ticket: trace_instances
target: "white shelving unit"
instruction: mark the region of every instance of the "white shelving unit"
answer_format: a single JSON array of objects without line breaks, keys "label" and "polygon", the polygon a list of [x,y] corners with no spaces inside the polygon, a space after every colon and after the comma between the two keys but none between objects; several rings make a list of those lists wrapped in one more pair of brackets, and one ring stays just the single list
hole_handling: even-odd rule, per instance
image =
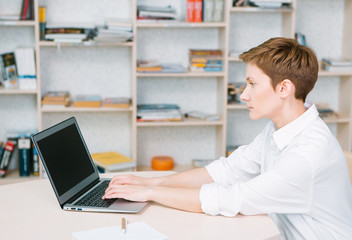
[{"label": "white shelving unit", "polygon": [[[278,36],[293,37],[296,30],[303,25],[301,18],[310,14],[300,11],[300,5],[335,4],[332,0],[313,1],[293,0],[290,8],[266,9],[232,7],[232,1],[226,0],[223,23],[190,23],[183,21],[186,1],[165,1],[162,5],[175,4],[180,10],[181,18],[180,22],[144,23],[136,21],[137,3],[156,4],[153,0],[126,0],[116,1],[102,0],[98,2],[79,0],[75,1],[35,0],[35,21],[0,21],[0,41],[4,43],[0,48],[1,52],[12,51],[22,43],[18,39],[13,43],[9,39],[23,38],[24,44],[34,47],[36,51],[38,89],[29,91],[0,89],[0,99],[5,100],[6,107],[0,100],[0,111],[9,116],[2,119],[0,123],[3,127],[0,136],[4,139],[6,129],[11,129],[18,125],[10,122],[11,117],[24,128],[41,130],[71,116],[76,116],[89,149],[93,152],[113,150],[131,157],[136,161],[139,169],[150,169],[150,158],[156,155],[172,155],[179,169],[189,169],[193,158],[215,159],[226,154],[226,145],[248,144],[267,122],[263,120],[254,122],[249,119],[245,104],[227,104],[227,83],[244,81],[245,65],[237,57],[229,57],[230,49],[239,53],[257,45],[270,37]],[[103,25],[105,17],[118,17],[130,19],[133,27],[134,37],[133,42],[121,43],[100,43],[90,42],[81,44],[57,43],[39,40],[38,5],[47,5],[47,22],[92,22]],[[190,72],[173,74],[141,73],[136,72],[136,59],[155,58],[163,62],[181,62],[184,66],[188,66],[188,52],[189,48],[220,48],[223,52],[223,72],[202,73]],[[336,135],[344,150],[351,150],[352,122],[352,73],[319,71],[319,82],[325,84],[338,82],[337,96],[332,99],[340,116],[336,119],[325,119]],[[42,95],[48,91],[69,90],[72,96],[79,94],[99,94],[103,96],[128,97],[132,99],[132,106],[126,109],[104,108],[76,108],[70,107],[63,109],[43,108],[40,102]],[[137,103],[177,103],[184,112],[198,110],[220,115],[220,120],[213,122],[186,119],[181,122],[136,122]],[[352,58],[352,31],[349,24],[352,20],[352,0],[338,0],[339,7],[336,14],[345,14],[339,26],[343,25],[343,39],[328,39],[329,44],[341,42],[341,57]],[[316,30],[315,22],[306,20],[306,24],[312,26],[297,30],[314,29],[306,33],[309,40]],[[316,49],[319,57],[322,48],[312,41],[311,48]],[[0,12],[7,10],[5,0],[0,0]],[[20,0],[13,4],[13,8],[19,5]],[[22,106],[28,107],[26,111],[21,110]],[[24,32],[29,36],[23,37]],[[12,102],[9,107],[7,102]],[[313,99],[318,93],[314,93]]]}]

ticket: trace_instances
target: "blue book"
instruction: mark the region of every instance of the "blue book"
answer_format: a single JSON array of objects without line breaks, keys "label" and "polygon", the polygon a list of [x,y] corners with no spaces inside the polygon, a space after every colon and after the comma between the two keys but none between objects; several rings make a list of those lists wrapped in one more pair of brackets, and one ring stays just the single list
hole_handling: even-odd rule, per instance
[{"label": "blue book", "polygon": [[31,143],[29,138],[20,138],[18,139],[19,159],[19,175],[22,176],[30,176],[31,160],[30,162],[31,154]]}]

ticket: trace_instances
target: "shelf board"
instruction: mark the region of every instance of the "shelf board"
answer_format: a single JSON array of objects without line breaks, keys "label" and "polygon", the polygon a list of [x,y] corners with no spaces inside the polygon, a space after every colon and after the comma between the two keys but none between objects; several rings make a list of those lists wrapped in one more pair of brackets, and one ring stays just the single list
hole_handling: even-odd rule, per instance
[{"label": "shelf board", "polygon": [[247,108],[246,104],[228,104],[227,107],[227,109],[247,109]]},{"label": "shelf board", "polygon": [[145,122],[137,122],[137,127],[151,127],[170,126],[212,126],[223,125],[223,121],[222,120],[216,121],[205,121],[194,119],[186,119],[183,121],[165,121]]},{"label": "shelf board", "polygon": [[31,20],[22,21],[20,20],[16,21],[10,20],[0,20],[0,26],[35,26],[35,21]]},{"label": "shelf board", "polygon": [[45,113],[54,112],[128,112],[132,111],[132,107],[128,108],[111,108],[107,107],[91,108],[83,108],[74,107],[58,108],[52,107],[54,108],[46,107],[40,109],[42,110],[40,111]]},{"label": "shelf board", "polygon": [[2,87],[0,87],[0,94],[6,94],[10,95],[19,94],[37,94],[37,90],[36,89],[32,90],[28,90],[16,89],[5,89]]},{"label": "shelf board", "polygon": [[319,76],[352,76],[352,72],[346,72],[336,71],[332,71],[328,72],[330,71],[319,70],[318,75]]},{"label": "shelf board", "polygon": [[39,44],[39,46],[44,47],[60,47],[58,46],[67,47],[110,47],[115,47],[119,46],[124,47],[130,47],[134,45],[134,42],[113,43],[105,43],[92,41],[79,43],[61,43],[50,41],[40,41]]},{"label": "shelf board", "polygon": [[293,9],[289,7],[275,8],[268,8],[250,7],[232,7],[231,9],[230,7],[230,12],[234,12],[257,13],[292,13],[293,11]]},{"label": "shelf board", "polygon": [[198,23],[184,22],[176,22],[172,21],[168,22],[164,21],[165,22],[138,22],[138,20],[137,19],[136,26],[136,27],[145,28],[162,28],[166,27],[171,28],[189,28],[187,27],[196,28],[221,28],[226,27],[226,23],[222,22],[202,22]]},{"label": "shelf board", "polygon": [[139,73],[137,72],[136,76],[139,77],[224,77],[226,73],[222,72],[196,72],[178,73]]}]

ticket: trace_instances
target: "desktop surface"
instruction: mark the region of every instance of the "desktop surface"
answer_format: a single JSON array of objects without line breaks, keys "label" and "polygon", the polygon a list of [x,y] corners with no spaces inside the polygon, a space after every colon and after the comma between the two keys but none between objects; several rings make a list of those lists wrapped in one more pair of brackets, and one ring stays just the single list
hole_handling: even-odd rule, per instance
[{"label": "desktop surface", "polygon": [[[275,225],[267,215],[245,216],[239,215],[235,217],[211,216],[200,213],[192,213],[170,208],[154,203],[150,204],[138,214],[104,213],[72,212],[62,210],[58,202],[48,179],[41,179],[28,182],[5,185],[0,187],[0,210],[1,214],[0,225],[1,239],[34,239],[38,240],[45,239],[72,239],[72,232],[83,231],[98,228],[121,225],[121,217],[126,217],[129,223],[131,223],[143,221],[158,231],[168,236],[169,239],[268,239],[277,236],[279,233]],[[173,172],[134,172],[132,173],[141,176],[160,176],[169,174]],[[111,177],[117,174],[103,174],[102,177]]]}]

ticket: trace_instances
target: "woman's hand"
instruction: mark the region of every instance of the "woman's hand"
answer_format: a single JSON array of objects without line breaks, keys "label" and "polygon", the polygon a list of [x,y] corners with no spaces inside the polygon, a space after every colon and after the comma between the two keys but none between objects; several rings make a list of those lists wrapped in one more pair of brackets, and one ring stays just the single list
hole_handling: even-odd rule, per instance
[{"label": "woman's hand", "polygon": [[115,185],[153,185],[152,180],[153,179],[148,178],[140,177],[130,174],[126,175],[119,175],[114,177],[111,181],[109,185],[109,187]]},{"label": "woman's hand", "polygon": [[[121,198],[126,199],[126,200],[143,202],[150,200],[149,196],[150,196],[151,189],[149,186],[137,185],[124,184],[120,184],[115,182],[115,183],[109,185],[109,186],[105,192],[105,194],[102,199]],[[124,182],[126,181],[122,181],[120,182]]]}]

